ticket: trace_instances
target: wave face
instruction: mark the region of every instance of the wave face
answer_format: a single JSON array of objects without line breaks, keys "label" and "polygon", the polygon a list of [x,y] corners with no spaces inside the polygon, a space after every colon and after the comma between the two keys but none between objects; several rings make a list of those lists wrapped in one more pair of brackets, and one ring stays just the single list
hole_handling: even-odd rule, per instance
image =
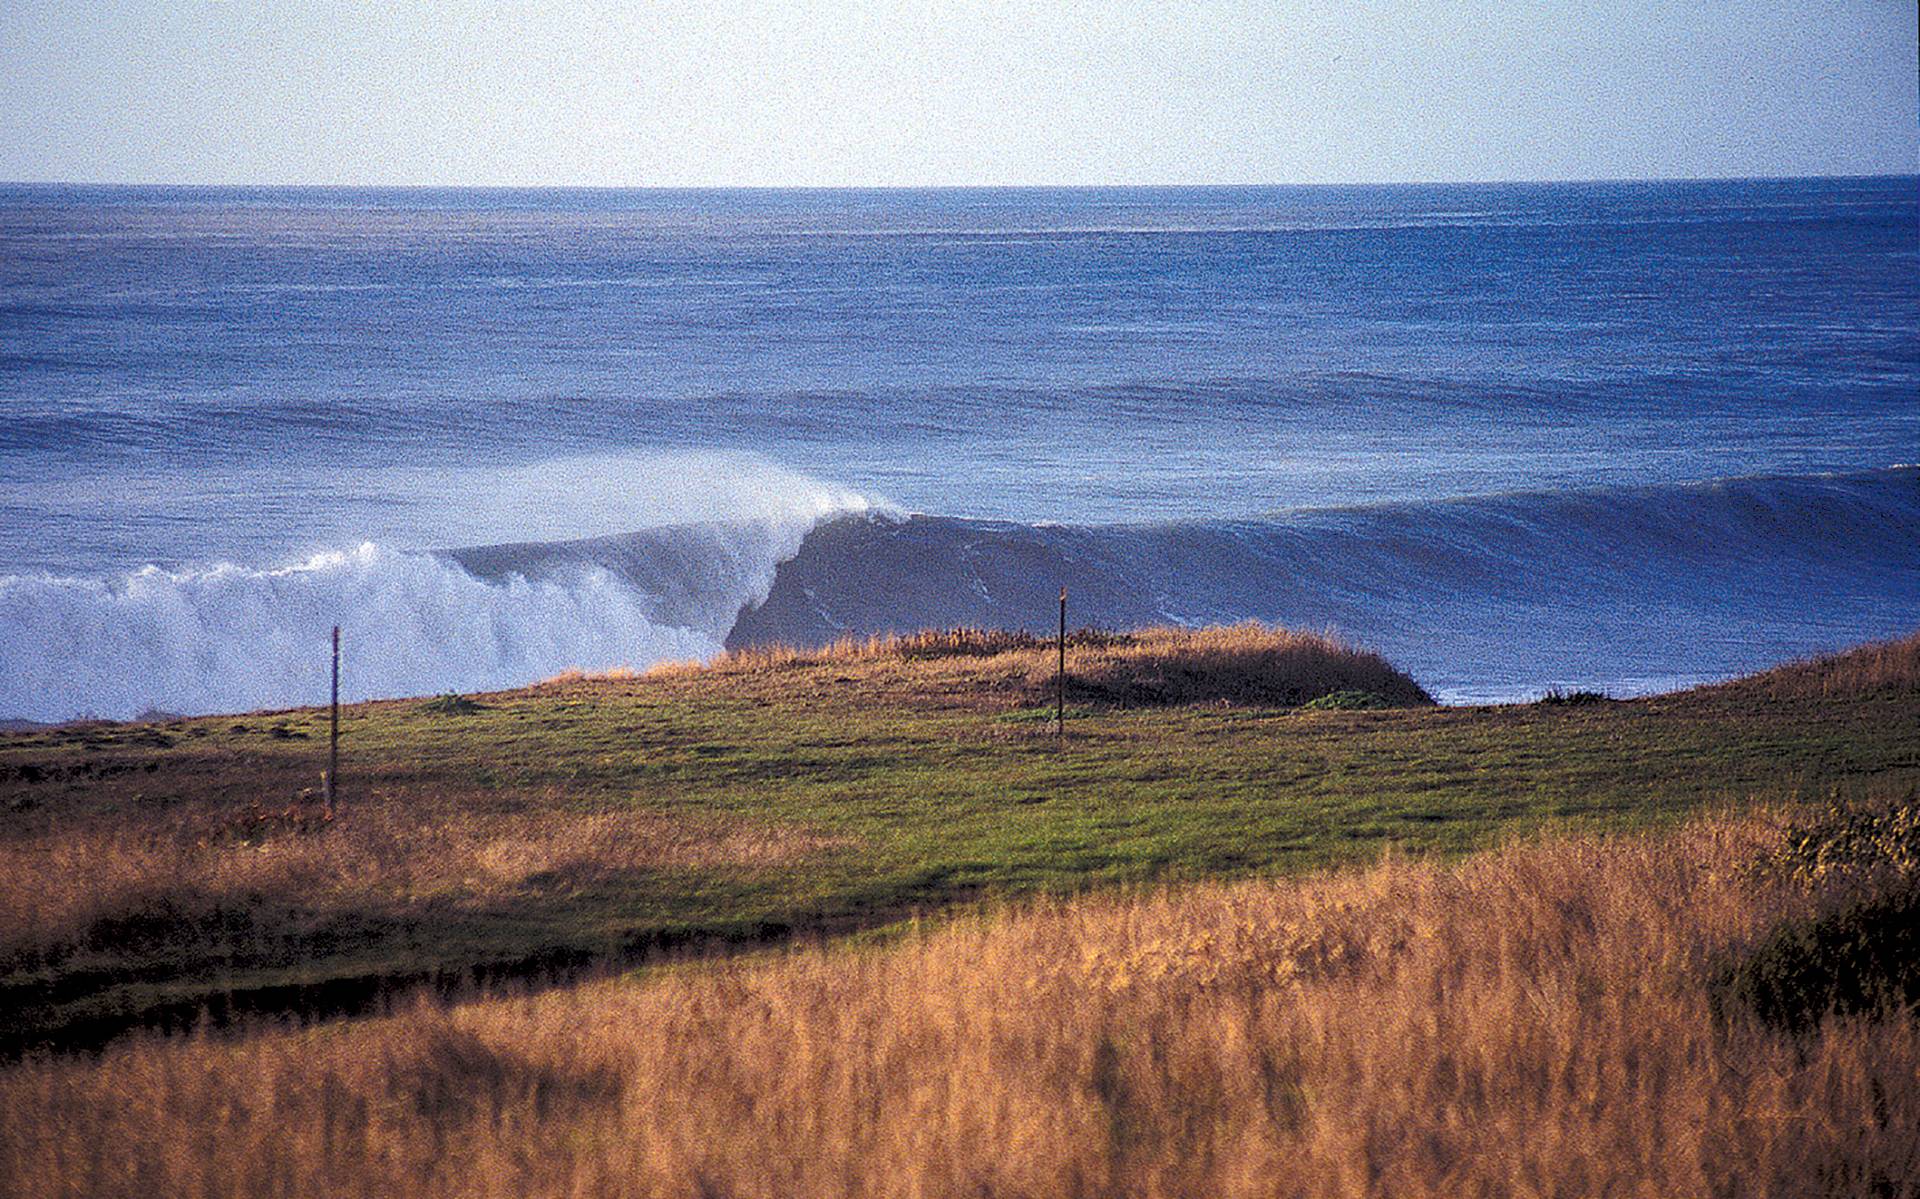
[{"label": "wave face", "polygon": [[1056,589],[1069,587],[1073,622],[1112,626],[1258,619],[1337,630],[1385,653],[1441,698],[1456,702],[1521,698],[1550,686],[1596,687],[1621,696],[1669,689],[1874,637],[1903,634],[1920,622],[1920,467],[1849,475],[1734,479],[1709,484],[1504,495],[1428,503],[1298,511],[1260,520],[1100,526],[1029,525],[923,516],[842,518],[818,528],[779,573],[765,603],[743,614],[727,639],[730,647],[772,641],[811,643],[933,625],[1006,625],[1044,631],[1056,620]]}]

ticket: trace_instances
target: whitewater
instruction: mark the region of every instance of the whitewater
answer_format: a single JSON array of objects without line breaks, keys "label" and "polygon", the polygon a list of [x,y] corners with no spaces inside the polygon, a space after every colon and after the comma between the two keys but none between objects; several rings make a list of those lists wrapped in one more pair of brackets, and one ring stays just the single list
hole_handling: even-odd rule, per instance
[{"label": "whitewater", "polygon": [[329,629],[346,629],[345,695],[354,699],[513,687],[569,669],[638,668],[768,641],[808,643],[939,624],[1046,627],[1062,585],[1078,622],[1114,626],[1256,619],[1333,630],[1385,653],[1449,702],[1521,700],[1554,686],[1641,695],[1920,626],[1920,468],[1920,369],[1920,190],[1913,179],[1403,188],[1128,189],[817,193],[0,188],[0,720],[285,708],[324,698]]},{"label": "whitewater", "polygon": [[869,500],[742,455],[566,460],[536,472],[461,472],[440,487],[476,493],[460,514],[481,527],[550,530],[555,519],[660,519],[675,512],[702,519],[599,540],[528,542],[432,550],[367,542],[266,569],[227,562],[171,569],[152,564],[115,576],[8,575],[0,578],[0,713],[18,721],[249,710],[300,705],[329,685],[331,626],[343,625],[351,652],[342,692],[350,699],[508,688],[569,670],[645,667],[659,661],[705,660],[720,652],[739,612],[766,600],[778,565],[794,556],[818,520],[872,510]]}]

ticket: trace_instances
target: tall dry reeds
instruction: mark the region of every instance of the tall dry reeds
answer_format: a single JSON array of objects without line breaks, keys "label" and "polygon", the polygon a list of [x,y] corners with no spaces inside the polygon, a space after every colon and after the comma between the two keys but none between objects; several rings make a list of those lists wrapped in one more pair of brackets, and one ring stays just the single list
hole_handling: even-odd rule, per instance
[{"label": "tall dry reeds", "polygon": [[1297,882],[1213,886],[1060,904],[957,923],[882,950],[817,949],[448,1010],[433,1005],[372,1022],[263,1033],[243,1041],[138,1039],[94,1059],[32,1061],[0,1072],[0,1189],[37,1196],[335,1194],[571,1196],[1912,1195],[1920,1181],[1920,1033],[1911,1019],[1829,1019],[1798,1040],[1741,1017],[1716,1021],[1706,985],[1715,963],[1784,915],[1819,907],[1821,895],[1747,866],[1779,833],[1760,819],[1709,820],[1667,837],[1535,842],[1450,866],[1403,862]]}]

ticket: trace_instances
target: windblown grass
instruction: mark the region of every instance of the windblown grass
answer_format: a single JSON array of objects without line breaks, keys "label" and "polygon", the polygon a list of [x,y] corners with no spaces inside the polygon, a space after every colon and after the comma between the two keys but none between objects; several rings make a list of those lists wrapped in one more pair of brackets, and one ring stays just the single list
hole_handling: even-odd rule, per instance
[{"label": "windblown grass", "polygon": [[591,671],[575,666],[568,667],[557,674],[541,681],[541,685],[560,683],[575,683],[585,681],[623,681],[640,677],[644,673],[629,666],[619,665]]},{"label": "windblown grass", "polygon": [[1738,1013],[1716,1018],[1707,986],[1713,962],[1762,938],[1778,919],[1821,911],[1825,893],[1750,866],[1781,839],[1766,818],[1728,816],[1659,837],[1553,839],[1520,844],[1452,866],[1399,860],[1301,881],[1208,885],[1058,903],[961,921],[882,949],[801,949],[763,963],[729,963],[452,1009],[426,1004],[391,1018],[242,1040],[141,1038],[92,1059],[37,1059],[0,1072],[0,1190],[35,1195],[387,1194],[417,1196],[1083,1196],[1911,1194],[1920,1175],[1920,1030],[1910,1018],[1829,1017],[1796,1037]]}]

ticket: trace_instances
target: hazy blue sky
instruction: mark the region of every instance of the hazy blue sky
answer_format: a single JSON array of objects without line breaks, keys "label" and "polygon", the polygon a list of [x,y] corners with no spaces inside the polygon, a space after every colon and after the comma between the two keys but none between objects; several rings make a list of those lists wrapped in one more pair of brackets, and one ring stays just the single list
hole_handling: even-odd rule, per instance
[{"label": "hazy blue sky", "polygon": [[549,2],[329,3],[312,0],[0,0],[0,180],[657,185],[841,185],[1521,179],[1909,172],[1920,168],[1914,0],[1843,3],[1513,3],[913,4],[602,4]]}]

